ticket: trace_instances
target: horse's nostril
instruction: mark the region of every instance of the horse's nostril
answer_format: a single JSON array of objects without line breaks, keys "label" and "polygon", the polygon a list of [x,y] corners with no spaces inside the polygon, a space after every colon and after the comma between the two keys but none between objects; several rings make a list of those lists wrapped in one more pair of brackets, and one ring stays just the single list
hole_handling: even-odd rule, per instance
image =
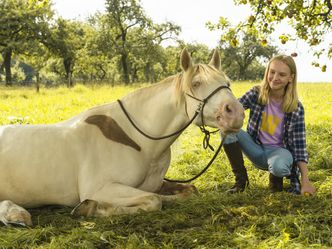
[{"label": "horse's nostril", "polygon": [[228,104],[225,106],[225,110],[227,113],[231,113],[232,111],[232,110]]}]

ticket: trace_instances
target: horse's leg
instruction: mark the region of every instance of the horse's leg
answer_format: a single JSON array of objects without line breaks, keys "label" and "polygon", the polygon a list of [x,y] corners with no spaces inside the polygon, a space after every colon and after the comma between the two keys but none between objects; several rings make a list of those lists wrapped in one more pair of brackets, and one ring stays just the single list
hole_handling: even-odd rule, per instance
[{"label": "horse's leg", "polygon": [[135,213],[141,210],[149,212],[150,211],[156,211],[161,209],[162,205],[162,198],[158,194],[142,191],[138,189],[128,186],[114,183],[105,185],[102,189],[90,196],[86,196],[83,201],[76,206],[71,213],[76,216],[108,216],[120,214],[126,214]]},{"label": "horse's leg", "polygon": [[11,225],[11,224],[15,225],[28,226],[32,226],[31,216],[29,212],[23,208],[8,200],[5,200],[0,202],[0,221],[6,225]]},{"label": "horse's leg", "polygon": [[180,198],[185,198],[198,193],[198,192],[195,186],[191,184],[185,184],[177,183],[173,182],[163,181],[163,184],[161,188],[158,192],[158,194],[163,195],[175,195],[179,197]]},{"label": "horse's leg", "polygon": [[[183,184],[179,183],[171,182],[164,180],[160,189],[156,193],[160,195],[161,195],[163,201],[171,201],[179,199],[183,199],[192,195],[193,194],[197,194],[198,192],[195,186],[191,184]],[[158,160],[156,158],[150,166],[156,169],[164,169],[163,171],[159,171],[164,175],[169,166],[171,159],[171,150],[169,147],[160,157]],[[155,177],[159,177],[156,179],[159,179],[160,175],[159,175]],[[150,176],[151,178],[154,176]]]}]

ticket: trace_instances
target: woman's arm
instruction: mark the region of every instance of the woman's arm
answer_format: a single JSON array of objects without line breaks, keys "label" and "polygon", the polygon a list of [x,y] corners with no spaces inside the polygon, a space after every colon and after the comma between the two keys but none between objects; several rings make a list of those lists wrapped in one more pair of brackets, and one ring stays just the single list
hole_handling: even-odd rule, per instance
[{"label": "woman's arm", "polygon": [[239,102],[241,103],[245,110],[250,108],[255,104],[257,104],[258,92],[258,88],[256,87],[254,87],[249,90],[240,98],[239,97]]},{"label": "woman's arm", "polygon": [[316,191],[314,186],[311,183],[308,176],[308,170],[307,163],[302,161],[298,161],[297,164],[300,170],[301,174],[301,194],[308,194],[313,195],[315,192]]}]

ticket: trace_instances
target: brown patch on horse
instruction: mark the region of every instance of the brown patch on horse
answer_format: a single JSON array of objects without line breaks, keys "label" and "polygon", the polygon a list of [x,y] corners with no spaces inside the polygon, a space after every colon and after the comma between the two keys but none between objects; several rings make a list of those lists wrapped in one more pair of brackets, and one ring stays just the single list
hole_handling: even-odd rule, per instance
[{"label": "brown patch on horse", "polygon": [[190,196],[190,195],[199,193],[198,192],[198,191],[194,185],[188,184],[183,184],[179,183],[171,182],[164,181],[163,184],[158,192],[158,194],[165,195],[181,195],[184,197]]},{"label": "brown patch on horse", "polygon": [[141,149],[139,145],[129,137],[117,123],[115,120],[108,116],[104,115],[94,115],[89,117],[84,121],[87,123],[95,125],[99,128],[105,137],[116,142],[121,143],[125,145],[130,146],[136,150],[141,152]]}]

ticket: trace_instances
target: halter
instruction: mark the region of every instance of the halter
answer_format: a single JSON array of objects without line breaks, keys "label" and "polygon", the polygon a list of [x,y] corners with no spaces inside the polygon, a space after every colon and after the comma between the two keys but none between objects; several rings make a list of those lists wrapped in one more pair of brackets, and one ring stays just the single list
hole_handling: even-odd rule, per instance
[{"label": "halter", "polygon": [[[223,89],[227,89],[232,90],[227,86],[221,86],[217,88],[210,94],[205,98],[202,100],[195,97],[187,93],[185,94],[188,96],[200,102],[200,104],[198,108],[195,113],[201,114],[201,121],[202,125],[200,126],[199,127],[202,133],[204,133],[203,146],[203,147],[205,150],[208,146],[213,152],[214,150],[214,148],[209,144],[210,138],[210,134],[219,131],[219,129],[211,132],[209,131],[205,128],[204,117],[203,113],[205,105],[212,96],[218,92]],[[196,114],[195,118],[197,116]]]},{"label": "halter", "polygon": [[[144,136],[152,140],[160,140],[174,136],[180,133],[186,129],[195,119],[201,113],[201,121],[203,125],[199,126],[203,134],[204,132],[203,147],[205,150],[208,146],[212,151],[214,151],[213,147],[209,143],[210,138],[210,134],[219,131],[219,129],[212,132],[209,131],[205,128],[203,111],[205,106],[209,99],[222,89],[226,89],[231,90],[228,86],[221,86],[217,88],[210,94],[205,98],[201,100],[187,93],[184,93],[188,96],[200,102],[196,110],[194,115],[186,125],[177,131],[170,134],[158,137],[153,136],[149,135],[144,132],[134,123],[129,114],[124,107],[122,102],[118,99],[117,101],[119,104],[126,117],[136,130]],[[172,180],[165,178],[164,179],[171,182],[179,182],[184,183],[189,182],[197,178],[201,175],[207,170],[214,160],[219,152],[223,144],[224,138],[223,138],[219,146],[214,155],[210,161],[207,165],[199,174],[192,178],[187,180]],[[187,108],[186,111],[187,113]]]},{"label": "halter", "polygon": [[182,128],[170,134],[158,137],[152,136],[147,134],[143,131],[134,123],[129,114],[124,107],[122,102],[118,99],[117,101],[125,115],[130,122],[135,128],[136,130],[144,136],[152,140],[159,140],[171,137],[176,135],[180,133],[186,129],[194,120],[200,113],[201,115],[202,126],[201,131],[206,134],[206,131],[204,123],[203,112],[205,105],[210,98],[215,94],[222,89],[231,89],[227,86],[221,86],[217,88],[212,92],[212,93],[202,100],[199,99],[187,93],[185,94],[192,98],[200,102],[201,102],[196,111],[194,115],[186,125]]}]

